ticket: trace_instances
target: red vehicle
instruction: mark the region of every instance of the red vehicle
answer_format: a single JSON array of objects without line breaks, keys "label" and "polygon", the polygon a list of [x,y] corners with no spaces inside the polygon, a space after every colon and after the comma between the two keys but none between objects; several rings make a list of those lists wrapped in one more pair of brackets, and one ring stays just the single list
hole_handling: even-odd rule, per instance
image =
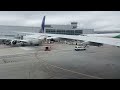
[{"label": "red vehicle", "polygon": [[51,47],[47,46],[45,47],[45,51],[50,51],[51,49]]}]

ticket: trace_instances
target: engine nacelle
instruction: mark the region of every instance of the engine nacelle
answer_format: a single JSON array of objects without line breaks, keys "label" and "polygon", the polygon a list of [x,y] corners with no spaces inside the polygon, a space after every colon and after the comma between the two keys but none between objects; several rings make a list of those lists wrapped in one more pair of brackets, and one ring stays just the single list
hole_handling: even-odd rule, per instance
[{"label": "engine nacelle", "polygon": [[12,40],[11,43],[11,45],[16,45],[17,44],[17,40]]}]

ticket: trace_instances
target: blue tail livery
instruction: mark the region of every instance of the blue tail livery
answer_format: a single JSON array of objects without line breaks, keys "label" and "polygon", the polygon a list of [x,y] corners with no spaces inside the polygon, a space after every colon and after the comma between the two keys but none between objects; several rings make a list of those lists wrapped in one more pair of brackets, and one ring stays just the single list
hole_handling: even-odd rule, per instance
[{"label": "blue tail livery", "polygon": [[42,21],[41,28],[39,32],[40,33],[45,33],[44,26],[45,28],[45,16],[44,16]]}]

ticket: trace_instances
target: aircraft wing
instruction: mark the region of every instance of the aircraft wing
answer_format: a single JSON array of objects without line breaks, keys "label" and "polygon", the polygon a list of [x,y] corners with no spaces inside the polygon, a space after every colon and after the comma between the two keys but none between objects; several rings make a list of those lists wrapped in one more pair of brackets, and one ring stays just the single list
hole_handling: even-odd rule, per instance
[{"label": "aircraft wing", "polygon": [[[93,42],[106,44],[116,46],[120,46],[120,39],[113,38],[105,37],[100,37],[86,36],[76,36],[75,38],[74,36],[73,39],[77,40],[81,40],[86,41]],[[72,38],[71,38],[71,39],[72,39]]]},{"label": "aircraft wing", "polygon": [[[52,38],[52,37],[59,38],[63,38],[77,40],[82,40],[88,42],[86,41],[92,42],[101,43],[115,46],[120,46],[120,39],[107,37],[103,37],[93,36],[95,35],[91,36],[93,35],[88,36],[76,35],[67,35],[55,34],[41,33],[36,33],[22,32],[28,34],[40,35],[44,35],[48,37],[48,38]],[[50,36],[50,37],[49,37],[49,36]]]},{"label": "aircraft wing", "polygon": [[13,40],[15,38],[9,37],[0,37],[0,40]]},{"label": "aircraft wing", "polygon": [[9,40],[7,41],[17,40],[19,42],[27,42],[27,40],[24,40],[16,39],[13,37],[0,37],[0,40]]},{"label": "aircraft wing", "polygon": [[46,34],[47,36],[51,36],[55,37],[53,36],[60,38],[72,39],[76,40],[80,40],[92,42],[101,43],[115,46],[120,46],[120,39],[114,38],[104,37],[90,36],[85,36],[75,35],[77,36],[69,35],[64,35],[50,34]]}]

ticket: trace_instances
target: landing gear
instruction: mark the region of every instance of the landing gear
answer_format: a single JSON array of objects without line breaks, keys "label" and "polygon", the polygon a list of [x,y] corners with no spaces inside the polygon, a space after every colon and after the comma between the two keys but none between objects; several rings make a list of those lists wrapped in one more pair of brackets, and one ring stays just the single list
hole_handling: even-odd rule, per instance
[{"label": "landing gear", "polygon": [[25,45],[24,44],[20,45],[24,47]]},{"label": "landing gear", "polygon": [[39,44],[35,44],[35,46],[39,46]]},{"label": "landing gear", "polygon": [[24,48],[25,44],[21,42],[20,45],[21,46],[23,46]]}]

